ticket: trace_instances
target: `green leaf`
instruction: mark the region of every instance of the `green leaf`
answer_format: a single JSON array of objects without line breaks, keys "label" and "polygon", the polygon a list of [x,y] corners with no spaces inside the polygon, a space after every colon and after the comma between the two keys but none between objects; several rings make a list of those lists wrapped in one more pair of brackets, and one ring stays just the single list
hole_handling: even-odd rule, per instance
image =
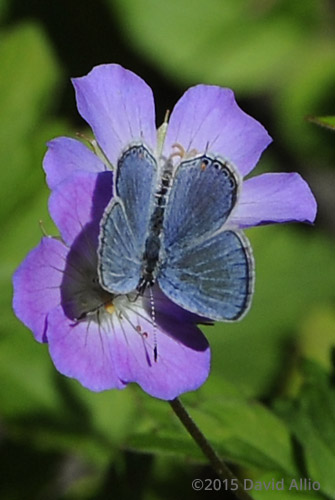
[{"label": "green leaf", "polygon": [[43,180],[41,176],[40,164],[33,164],[35,158],[31,156],[31,144],[32,138],[43,126],[42,119],[55,98],[55,87],[59,78],[59,70],[52,51],[44,34],[37,26],[27,23],[3,32],[0,47],[0,64],[1,68],[0,89],[0,135],[5,146],[1,151],[2,178],[0,186],[0,198],[6,200],[0,213],[1,220],[6,220],[7,216],[17,205],[20,197],[29,197],[40,187]]},{"label": "green leaf", "polygon": [[[216,388],[210,397],[200,397],[198,402],[190,395],[183,398],[191,403],[185,403],[188,412],[223,459],[244,466],[261,468],[265,470],[280,471],[293,475],[296,471],[293,459],[289,432],[279,418],[260,404],[248,402],[242,398],[239,392],[231,387],[225,392],[214,376],[210,384]],[[161,414],[152,419],[151,425],[147,422],[146,428],[139,429],[128,442],[129,446],[138,450],[160,454],[171,454],[203,461],[204,457],[185,430],[178,422],[175,415],[173,422],[166,409],[161,408]],[[147,413],[152,414],[151,405],[146,404]]]},{"label": "green leaf", "polygon": [[335,130],[335,116],[324,116],[318,117],[311,116],[307,117],[307,120],[318,125],[329,129],[333,131]]},{"label": "green leaf", "polygon": [[321,491],[330,499],[335,498],[335,478],[334,474],[335,466],[335,398],[334,377],[332,377],[317,365],[311,362],[306,362],[304,367],[305,381],[298,398],[294,401],[281,401],[277,403],[276,408],[279,414],[285,419],[301,446],[305,459],[308,477],[320,483]]},{"label": "green leaf", "polygon": [[[0,376],[3,382],[0,386],[1,412],[3,418],[17,418],[27,415],[32,412],[42,412],[56,413],[60,402],[52,379],[54,370],[48,354],[47,346],[34,341],[31,333],[16,320],[16,330],[12,329],[10,336],[8,331],[1,331],[0,354]],[[13,326],[15,321],[13,317]]]},{"label": "green leaf", "polygon": [[[90,426],[97,437],[108,446],[109,450],[113,448],[123,446],[129,433],[137,428],[136,407],[134,403],[134,394],[129,386],[122,391],[118,390],[110,390],[97,393],[90,391],[83,387],[76,380],[68,380],[67,382],[72,392],[79,401],[81,405],[85,407],[90,416]],[[143,390],[140,395],[143,397]]]},{"label": "green leaf", "polygon": [[300,328],[299,343],[302,357],[307,359],[316,361],[320,364],[328,371],[331,369],[331,356],[328,354],[331,352],[331,348],[335,345],[335,313],[333,305],[330,303],[328,304],[322,304],[312,307],[308,310]]},{"label": "green leaf", "polygon": [[283,423],[272,413],[259,403],[252,403],[235,399],[216,399],[206,403],[201,410],[193,409],[192,414],[208,438],[215,443],[220,454],[228,460],[237,463],[274,471],[279,470],[288,474],[294,474],[295,470],[292,454],[289,432]]}]

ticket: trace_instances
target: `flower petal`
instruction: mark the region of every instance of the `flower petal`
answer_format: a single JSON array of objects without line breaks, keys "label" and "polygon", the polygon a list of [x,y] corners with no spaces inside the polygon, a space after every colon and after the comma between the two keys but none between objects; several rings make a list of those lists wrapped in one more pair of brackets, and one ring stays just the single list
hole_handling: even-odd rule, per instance
[{"label": "flower petal", "polygon": [[72,321],[65,316],[62,308],[58,307],[52,311],[49,317],[49,327],[48,338],[50,355],[58,371],[65,375],[77,379],[85,387],[93,391],[100,391],[114,388],[121,389],[125,387],[125,383],[122,382],[117,374],[111,340],[113,333],[106,335],[103,329],[99,328],[99,325],[93,321],[89,322],[84,321],[80,322]]},{"label": "flower petal", "polygon": [[308,185],[298,173],[267,173],[244,181],[241,196],[238,202],[236,209],[229,220],[229,224],[236,225],[242,228],[273,223],[294,222],[306,222],[313,223],[316,217],[317,205],[314,197]]},{"label": "flower petal", "polygon": [[154,101],[151,89],[143,80],[133,73],[116,64],[108,64],[95,67],[87,76],[72,79],[76,94],[77,104],[79,112],[92,128],[98,143],[112,164],[115,165],[122,150],[130,143],[136,141],[143,141],[154,151],[156,144],[156,134]]},{"label": "flower petal", "polygon": [[[122,388],[129,383],[136,382],[150,395],[163,399],[172,399],[184,392],[197,389],[206,379],[209,373],[210,353],[208,343],[200,331],[190,324],[178,323],[174,325],[176,338],[167,335],[159,328],[154,335],[150,319],[142,309],[137,313],[124,311],[121,319],[114,314],[110,322],[105,320],[100,326],[94,321],[73,322],[65,316],[62,308],[57,308],[50,314],[48,335],[50,354],[57,369],[63,374],[77,379],[84,386],[95,392],[115,388]],[[157,341],[158,357],[154,361],[154,347],[155,337]]]},{"label": "flower petal", "polygon": [[46,237],[41,240],[39,245],[29,253],[14,274],[13,281],[14,290],[13,307],[16,315],[28,328],[32,330],[36,339],[41,342],[46,340],[48,312],[60,304],[60,286],[63,276],[63,271],[68,250],[62,242],[50,237]]},{"label": "flower petal", "polygon": [[49,211],[65,242],[70,245],[88,223],[95,223],[97,233],[99,229],[99,222],[106,206],[112,197],[113,183],[113,176],[112,172],[108,171],[98,173],[86,172],[76,172],[59,184],[52,193],[49,200]]},{"label": "flower petal", "polygon": [[[134,382],[138,383],[144,391],[155,397],[166,400],[171,400],[185,392],[197,389],[204,383],[208,375],[210,367],[210,350],[206,339],[198,328],[190,323],[174,321],[171,317],[162,318],[155,330],[152,326],[150,316],[145,317],[145,313],[141,310],[141,316],[135,313],[127,316],[123,314],[123,320],[113,344],[113,349],[120,379],[127,383]],[[155,362],[155,347],[157,351],[157,359]]]},{"label": "flower petal", "polygon": [[59,137],[48,142],[48,150],[43,161],[43,166],[47,176],[47,182],[51,190],[57,185],[77,170],[83,170],[93,172],[101,172],[107,169],[101,159],[82,143],[80,141],[66,137]]},{"label": "flower petal", "polygon": [[163,152],[165,156],[170,156],[173,143],[178,143],[187,151],[194,149],[201,153],[207,150],[212,153],[219,154],[234,164],[243,176],[252,170],[257,163],[262,152],[272,140],[262,125],[240,109],[235,100],[234,93],[230,89],[205,85],[198,85],[189,89],[177,103],[171,115]]}]

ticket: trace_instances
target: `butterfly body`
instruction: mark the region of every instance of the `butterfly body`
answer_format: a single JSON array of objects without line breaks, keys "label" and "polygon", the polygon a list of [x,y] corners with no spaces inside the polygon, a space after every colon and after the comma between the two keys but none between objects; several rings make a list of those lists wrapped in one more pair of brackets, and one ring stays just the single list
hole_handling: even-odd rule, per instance
[{"label": "butterfly body", "polygon": [[150,218],[148,233],[145,243],[145,251],[143,255],[143,266],[142,275],[139,281],[137,288],[138,291],[143,293],[147,286],[153,285],[155,281],[155,273],[159,264],[159,260],[161,247],[161,236],[164,218],[164,214],[168,195],[171,185],[173,170],[173,164],[169,161],[167,161],[163,168],[163,172],[161,176],[160,184],[155,193],[154,200],[154,206],[152,214]]}]

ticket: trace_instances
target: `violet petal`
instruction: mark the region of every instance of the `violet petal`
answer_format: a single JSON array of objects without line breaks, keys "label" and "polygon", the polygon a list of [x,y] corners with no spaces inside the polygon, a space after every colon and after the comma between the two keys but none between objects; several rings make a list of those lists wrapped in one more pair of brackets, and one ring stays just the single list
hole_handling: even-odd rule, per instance
[{"label": "violet petal", "polygon": [[[49,347],[51,356],[58,370],[65,375],[75,378],[84,386],[94,391],[99,391],[115,388],[123,388],[125,384],[136,382],[150,395],[163,399],[172,399],[183,392],[197,389],[206,379],[209,373],[210,351],[207,342],[198,328],[189,324],[175,323],[175,338],[166,334],[158,327],[154,330],[150,319],[141,308],[138,313],[125,310],[120,319],[115,316],[112,321],[105,320],[100,325],[94,321],[72,322],[65,316],[61,308],[57,308],[50,315]],[[196,340],[189,340],[188,344],[177,340],[179,332],[181,337],[200,337]],[[155,341],[157,345],[157,360],[154,359]]]},{"label": "violet petal", "polygon": [[113,176],[112,172],[107,171],[96,174],[96,173],[80,171],[82,172],[76,172],[62,182],[52,193],[49,200],[49,211],[65,242],[70,245],[87,224],[93,221],[96,222],[96,229],[99,230],[99,222],[106,206],[112,197],[113,183]]},{"label": "violet petal", "polygon": [[[163,331],[158,323],[155,334],[153,325],[138,318],[136,325],[141,325],[142,333],[138,333],[130,324],[123,325],[123,334],[116,335],[113,347],[118,366],[118,372],[121,379],[126,382],[137,382],[146,392],[155,397],[170,400],[185,392],[197,389],[204,383],[209,373],[210,365],[210,351],[207,341],[201,332],[196,326],[189,323],[174,322],[171,317],[169,325],[169,336]],[[155,346],[157,350],[157,361],[154,356]],[[132,323],[135,324],[136,318],[131,318]]]},{"label": "violet petal", "polygon": [[114,388],[121,389],[126,386],[120,379],[117,373],[114,358],[112,340],[114,336],[114,332],[109,332],[105,333],[104,329],[100,329],[98,324],[93,321],[89,322],[85,321],[79,322],[72,321],[65,316],[62,308],[58,307],[51,312],[49,316],[49,332],[48,336],[50,355],[58,371],[65,375],[76,379],[80,381],[82,385],[93,391],[100,391]]},{"label": "violet petal", "polygon": [[68,250],[64,244],[58,240],[50,237],[44,237],[38,246],[29,253],[16,271],[13,278],[14,291],[13,306],[16,315],[27,327],[33,331],[35,337],[39,342],[46,341],[47,320],[49,312],[60,304],[60,287],[63,277],[63,271]]},{"label": "violet petal", "polygon": [[164,156],[170,156],[172,149],[172,145],[177,142],[187,151],[194,149],[201,153],[208,151],[215,154],[219,154],[234,164],[243,176],[252,170],[257,163],[263,151],[272,140],[263,126],[256,120],[242,111],[236,102],[233,91],[229,89],[216,86],[198,85],[186,91],[174,108],[170,118],[164,148]]},{"label": "violet petal", "polygon": [[116,64],[107,64],[94,67],[88,75],[72,80],[76,93],[77,104],[79,112],[91,127],[98,143],[112,164],[115,165],[123,149],[132,142],[143,141],[154,151],[156,144],[156,131],[154,101],[151,89],[140,77]]},{"label": "violet petal", "polygon": [[315,199],[308,185],[300,175],[296,173],[267,173],[244,181],[241,196],[238,202],[236,209],[232,214],[228,221],[229,225],[236,226],[242,228],[273,223],[294,222],[306,222],[313,223],[315,219],[317,207]]},{"label": "violet petal", "polygon": [[95,153],[78,140],[66,137],[59,137],[48,142],[48,150],[43,161],[43,167],[46,173],[47,178],[47,182],[51,190],[74,172],[80,170],[95,172],[102,172],[107,168]]}]

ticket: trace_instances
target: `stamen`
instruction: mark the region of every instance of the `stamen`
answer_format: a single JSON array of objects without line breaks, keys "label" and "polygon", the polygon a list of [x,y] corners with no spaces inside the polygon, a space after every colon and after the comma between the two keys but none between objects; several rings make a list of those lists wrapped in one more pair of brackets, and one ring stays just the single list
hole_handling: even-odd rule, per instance
[{"label": "stamen", "polygon": [[112,314],[110,315],[114,314],[115,310],[115,307],[112,301],[109,302],[104,305],[104,307],[107,313]]},{"label": "stamen", "polygon": [[172,144],[172,148],[176,148],[178,150],[176,151],[170,155],[170,158],[177,157],[179,156],[182,160],[186,155],[186,152],[184,148],[181,144],[177,143],[173,143],[175,144]]},{"label": "stamen", "polygon": [[143,336],[141,337],[148,338],[148,333],[146,331],[142,331],[142,327],[139,325],[138,324],[135,328],[137,332],[141,334]]},{"label": "stamen", "polygon": [[186,158],[190,158],[199,154],[198,150],[197,150],[194,148],[192,149],[186,153]]},{"label": "stamen", "polygon": [[39,220],[39,224],[41,231],[43,235],[43,236],[48,237],[50,237],[50,235],[48,235],[46,230],[44,226],[44,224],[42,220]]},{"label": "stamen", "polygon": [[88,143],[91,148],[98,158],[106,165],[112,170],[116,169],[113,166],[110,162],[107,156],[95,139],[92,139],[88,137],[84,134],[79,132],[76,132],[76,136],[81,139]]},{"label": "stamen", "polygon": [[177,150],[170,155],[170,159],[174,157],[178,157],[179,156],[181,160],[190,158],[199,154],[197,150],[194,148],[189,151],[186,151],[182,145],[178,143],[174,143],[172,146],[172,148],[176,148]]}]

